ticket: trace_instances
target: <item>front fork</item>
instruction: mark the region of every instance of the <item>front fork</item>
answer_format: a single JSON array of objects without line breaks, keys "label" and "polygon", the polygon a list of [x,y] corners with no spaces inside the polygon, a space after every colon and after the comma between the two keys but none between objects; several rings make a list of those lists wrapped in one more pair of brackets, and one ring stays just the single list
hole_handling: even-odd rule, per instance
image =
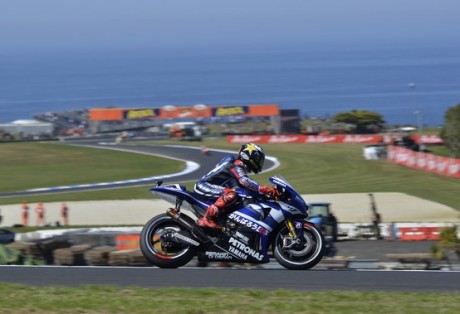
[{"label": "front fork", "polygon": [[291,218],[292,217],[288,217],[286,220],[286,224],[288,228],[289,232],[289,236],[293,238],[297,237],[297,231],[295,227],[294,223]]},{"label": "front fork", "polygon": [[298,235],[302,234],[301,232],[303,227],[303,223],[300,221],[293,221],[291,217],[287,217],[285,222],[288,229],[288,234],[283,239],[283,249],[288,250],[286,249],[291,249],[293,246],[302,244],[302,238]]}]

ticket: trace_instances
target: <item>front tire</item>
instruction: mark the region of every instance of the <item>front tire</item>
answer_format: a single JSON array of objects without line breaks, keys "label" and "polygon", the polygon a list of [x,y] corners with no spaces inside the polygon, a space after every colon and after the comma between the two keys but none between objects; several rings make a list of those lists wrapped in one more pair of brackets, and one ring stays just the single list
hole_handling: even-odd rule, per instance
[{"label": "front tire", "polygon": [[176,222],[172,218],[165,214],[161,214],[151,219],[143,228],[140,235],[140,248],[144,257],[152,264],[161,268],[177,268],[185,265],[195,256],[195,247],[174,241],[168,236],[176,232],[180,232],[188,237],[192,237],[188,231],[184,229]]},{"label": "front tire", "polygon": [[326,244],[324,237],[318,227],[311,223],[305,222],[303,228],[303,235],[300,235],[300,242],[287,248],[284,244],[284,238],[288,237],[288,229],[285,225],[275,237],[273,245],[274,255],[279,264],[288,269],[295,270],[307,270],[317,265],[321,260],[324,254]]}]

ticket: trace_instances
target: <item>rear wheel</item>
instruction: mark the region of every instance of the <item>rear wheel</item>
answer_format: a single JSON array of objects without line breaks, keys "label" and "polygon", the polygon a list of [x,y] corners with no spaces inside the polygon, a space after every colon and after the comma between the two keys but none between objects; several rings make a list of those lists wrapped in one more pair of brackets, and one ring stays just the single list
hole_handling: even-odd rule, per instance
[{"label": "rear wheel", "polygon": [[188,263],[195,256],[195,247],[178,242],[173,235],[178,232],[188,237],[192,237],[188,231],[184,229],[170,217],[165,214],[162,214],[151,219],[143,228],[140,237],[140,248],[145,258],[154,265],[163,268],[175,268],[180,267]]},{"label": "rear wheel", "polygon": [[296,238],[289,237],[289,232],[286,226],[282,228],[275,238],[273,245],[274,255],[277,261],[285,268],[295,270],[304,270],[312,268],[320,262],[324,254],[325,246],[325,240],[320,230],[313,224],[305,222],[303,228],[303,234]]}]

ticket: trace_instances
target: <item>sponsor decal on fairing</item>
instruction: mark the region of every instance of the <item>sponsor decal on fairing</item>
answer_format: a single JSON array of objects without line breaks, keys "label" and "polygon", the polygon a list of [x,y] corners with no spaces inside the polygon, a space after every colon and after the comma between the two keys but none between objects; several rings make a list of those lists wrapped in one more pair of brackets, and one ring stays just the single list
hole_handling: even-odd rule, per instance
[{"label": "sponsor decal on fairing", "polygon": [[200,244],[200,243],[194,240],[179,233],[175,233],[174,235],[176,238],[188,243],[189,243],[195,246],[199,246]]},{"label": "sponsor decal on fairing", "polygon": [[229,253],[225,252],[224,252],[206,251],[205,254],[208,259],[214,259],[227,260],[231,260],[232,258]]},{"label": "sponsor decal on fairing", "polygon": [[235,234],[235,238],[236,237],[240,240],[244,242],[246,244],[250,243],[249,242],[249,238],[237,231]]},{"label": "sponsor decal on fairing", "polygon": [[271,227],[261,222],[257,222],[251,217],[241,213],[235,212],[231,214],[230,213],[229,219],[236,221],[236,222],[249,228],[260,233],[260,234],[267,235],[270,230],[271,232],[272,228]]},{"label": "sponsor decal on fairing", "polygon": [[231,237],[229,241],[230,246],[229,248],[229,252],[244,260],[247,260],[249,255],[250,256],[261,262],[264,256],[257,251],[243,243],[232,237]]},{"label": "sponsor decal on fairing", "polygon": [[292,213],[299,212],[299,209],[295,207],[285,203],[280,203],[281,208],[284,210]]}]

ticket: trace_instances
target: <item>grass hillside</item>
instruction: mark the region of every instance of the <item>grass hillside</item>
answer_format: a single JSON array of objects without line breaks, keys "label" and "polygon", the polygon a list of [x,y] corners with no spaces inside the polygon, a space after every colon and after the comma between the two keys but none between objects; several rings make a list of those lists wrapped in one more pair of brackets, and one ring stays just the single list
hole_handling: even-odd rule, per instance
[{"label": "grass hillside", "polygon": [[[260,182],[266,182],[267,178],[274,174],[282,175],[303,194],[394,192],[401,192],[444,204],[453,208],[460,209],[460,180],[444,177],[407,168],[382,160],[364,160],[363,155],[363,145],[357,144],[267,144],[263,146],[267,155],[277,157],[281,164],[277,169],[257,175],[255,179]],[[181,162],[137,154],[70,146],[57,143],[17,143],[0,145],[0,191],[4,192],[50,186],[129,179],[175,172],[182,170],[184,166]],[[90,191],[26,197],[30,201],[61,201],[152,198],[147,186],[130,188],[89,192]],[[226,143],[225,139],[212,139],[200,143],[180,142],[181,145],[205,145],[209,147],[236,151],[240,145]],[[0,204],[19,203],[23,198],[0,198]],[[172,144],[168,141],[134,143],[131,145],[151,145]],[[194,182],[184,182],[190,188]]]}]

